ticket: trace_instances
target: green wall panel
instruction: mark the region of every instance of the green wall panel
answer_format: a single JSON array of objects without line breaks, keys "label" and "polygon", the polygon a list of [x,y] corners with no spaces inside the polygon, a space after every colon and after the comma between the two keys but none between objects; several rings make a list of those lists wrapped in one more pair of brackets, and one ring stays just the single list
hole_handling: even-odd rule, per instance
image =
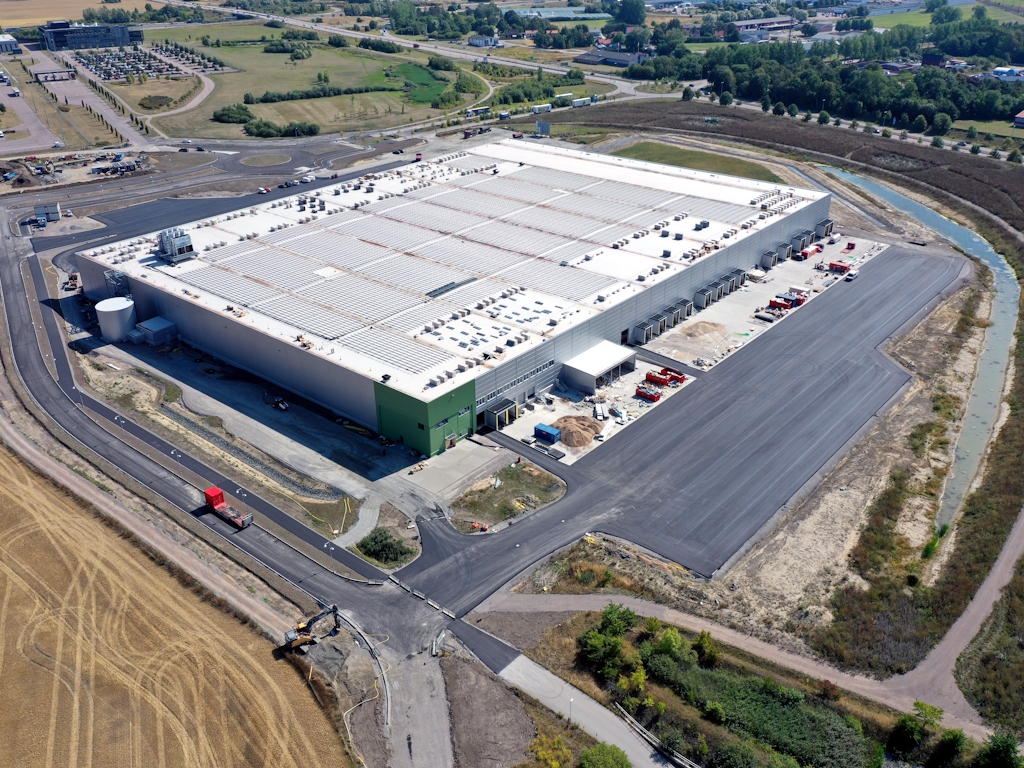
[{"label": "green wall panel", "polygon": [[375,397],[377,413],[378,431],[390,439],[406,444],[429,456],[440,452],[444,449],[446,438],[454,437],[461,439],[473,430],[475,423],[475,381],[471,381],[429,402],[425,402],[375,381]]}]

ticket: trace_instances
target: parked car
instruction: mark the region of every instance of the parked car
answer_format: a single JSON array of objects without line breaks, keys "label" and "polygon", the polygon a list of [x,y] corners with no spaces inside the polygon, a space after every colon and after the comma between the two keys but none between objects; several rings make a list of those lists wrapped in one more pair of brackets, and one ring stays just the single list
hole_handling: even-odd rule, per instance
[{"label": "parked car", "polygon": [[183,147],[178,150],[180,152],[186,153],[190,150],[186,147]]},{"label": "parked car", "polygon": [[857,270],[850,270],[846,275],[845,279],[847,282],[851,282],[857,278],[859,274]]}]

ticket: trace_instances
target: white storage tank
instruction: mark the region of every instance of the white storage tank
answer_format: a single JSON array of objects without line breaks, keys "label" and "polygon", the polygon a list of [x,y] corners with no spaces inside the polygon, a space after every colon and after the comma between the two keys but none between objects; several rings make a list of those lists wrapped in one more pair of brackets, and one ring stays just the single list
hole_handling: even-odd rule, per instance
[{"label": "white storage tank", "polygon": [[126,340],[128,331],[134,329],[137,322],[137,317],[134,302],[124,297],[115,297],[103,300],[96,304],[96,314],[100,326],[102,338],[106,341],[111,343],[122,342]]}]

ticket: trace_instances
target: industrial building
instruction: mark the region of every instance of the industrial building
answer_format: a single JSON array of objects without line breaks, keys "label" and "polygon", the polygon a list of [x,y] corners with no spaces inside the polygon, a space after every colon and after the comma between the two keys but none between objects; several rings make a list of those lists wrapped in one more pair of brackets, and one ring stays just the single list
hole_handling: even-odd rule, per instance
[{"label": "industrial building", "polygon": [[89,25],[73,24],[66,21],[52,21],[38,27],[40,38],[48,51],[75,50],[97,48],[111,48],[139,44],[143,42],[143,32],[141,28],[122,24],[93,24]]},{"label": "industrial building", "polygon": [[507,139],[276,201],[78,254],[84,292],[93,300],[130,296],[140,322],[159,318],[189,343],[431,456],[490,420],[499,426],[516,417],[518,406],[550,389],[563,371],[576,386],[594,386],[634,364],[624,345],[643,343],[683,321],[689,313],[741,286],[748,268],[768,269],[798,246],[831,232],[827,193]]},{"label": "industrial building", "polygon": [[16,39],[11,34],[0,34],[0,53],[20,53],[21,49]]}]

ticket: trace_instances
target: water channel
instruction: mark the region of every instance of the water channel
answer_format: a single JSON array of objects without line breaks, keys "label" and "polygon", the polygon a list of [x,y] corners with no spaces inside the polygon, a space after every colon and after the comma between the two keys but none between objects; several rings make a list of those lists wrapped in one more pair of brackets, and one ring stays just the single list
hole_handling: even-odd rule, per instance
[{"label": "water channel", "polygon": [[1013,271],[1003,257],[996,253],[989,244],[974,232],[953,222],[925,206],[871,180],[833,168],[824,168],[834,175],[857,186],[952,242],[985,264],[993,273],[993,305],[982,351],[977,364],[977,376],[967,405],[951,471],[946,483],[936,518],[936,527],[952,521],[977,471],[990,434],[999,414],[1002,389],[1018,314],[1019,285]]}]

